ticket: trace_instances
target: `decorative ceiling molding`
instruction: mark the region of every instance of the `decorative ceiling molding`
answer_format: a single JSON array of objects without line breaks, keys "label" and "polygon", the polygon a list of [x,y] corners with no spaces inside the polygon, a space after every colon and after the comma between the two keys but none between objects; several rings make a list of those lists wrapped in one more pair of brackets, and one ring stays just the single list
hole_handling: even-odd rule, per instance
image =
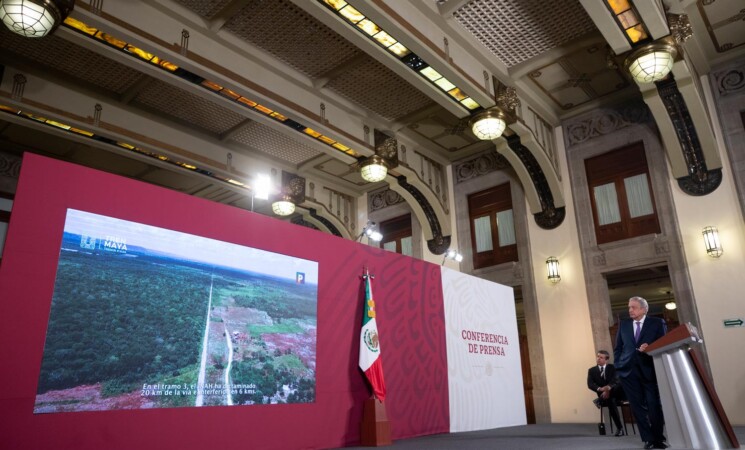
[{"label": "decorative ceiling molding", "polygon": [[528,79],[534,84],[561,109],[565,111],[612,94],[631,86],[622,66],[612,67],[608,65],[608,51],[607,46],[598,42],[558,58],[528,73]]},{"label": "decorative ceiling molding", "polygon": [[730,51],[745,44],[745,33],[742,32],[743,28],[742,20],[745,20],[745,9],[742,8],[741,0],[700,0],[696,2],[701,17],[706,27],[706,29],[717,52],[722,53]]}]

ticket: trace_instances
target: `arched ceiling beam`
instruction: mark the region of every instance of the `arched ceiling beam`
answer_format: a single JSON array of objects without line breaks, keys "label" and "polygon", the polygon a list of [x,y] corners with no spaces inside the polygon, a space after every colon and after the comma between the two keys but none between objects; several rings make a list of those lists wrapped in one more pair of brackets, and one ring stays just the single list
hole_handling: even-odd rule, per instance
[{"label": "arched ceiling beam", "polygon": [[558,227],[563,221],[565,217],[565,204],[558,175],[547,155],[535,138],[531,130],[519,121],[510,125],[510,129],[516,133],[496,140],[497,152],[502,155],[510,162],[522,184],[527,198],[530,210],[539,226],[545,229],[552,229]]},{"label": "arched ceiling beam", "polygon": [[712,192],[722,183],[722,164],[708,112],[685,60],[679,60],[674,63],[672,76],[655,83],[637,83],[658,127],[671,167],[672,174],[683,191],[690,195],[696,196],[705,195]]},{"label": "arched ceiling beam", "polygon": [[298,206],[307,211],[307,215],[314,220],[311,222],[315,224],[321,229],[344,239],[354,239],[357,237],[352,235],[338,218],[329,212],[325,205],[316,202],[307,198]]},{"label": "arched ceiling beam", "polygon": [[430,251],[436,255],[444,254],[450,246],[451,240],[451,229],[449,216],[438,200],[436,196],[426,184],[420,180],[416,172],[405,166],[397,166],[395,176],[389,172],[388,180],[390,189],[398,193],[406,201],[422,227],[422,231]]}]

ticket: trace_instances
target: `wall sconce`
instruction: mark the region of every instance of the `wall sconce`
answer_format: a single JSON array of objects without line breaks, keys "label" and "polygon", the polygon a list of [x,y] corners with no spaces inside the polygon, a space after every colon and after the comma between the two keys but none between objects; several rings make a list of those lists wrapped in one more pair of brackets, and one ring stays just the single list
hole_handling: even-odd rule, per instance
[{"label": "wall sconce", "polygon": [[287,216],[293,214],[295,210],[296,206],[292,201],[289,195],[283,195],[280,199],[272,203],[272,210],[276,215],[283,216]]},{"label": "wall sconce", "polygon": [[382,240],[383,236],[380,232],[375,229],[376,223],[369,220],[356,240],[360,242],[363,236],[367,236],[369,241],[378,242]]},{"label": "wall sconce", "polygon": [[372,155],[363,161],[360,165],[360,174],[365,181],[372,182],[378,182],[384,180],[387,175],[388,168],[383,158],[378,155]]},{"label": "wall sconce", "polygon": [[441,265],[445,265],[444,264],[447,259],[451,259],[459,263],[463,260],[463,256],[457,250],[453,249],[449,249],[444,255],[443,260]]},{"label": "wall sconce", "polygon": [[546,260],[547,270],[548,275],[547,276],[548,280],[553,283],[557,283],[561,280],[559,268],[559,260],[555,257],[551,256]]},{"label": "wall sconce", "polygon": [[470,121],[473,134],[480,140],[492,140],[501,136],[506,127],[506,116],[500,107],[493,107],[476,114]]},{"label": "wall sconce", "polygon": [[677,54],[676,48],[672,45],[665,43],[653,43],[644,46],[632,52],[626,59],[625,65],[633,78],[640,83],[651,83],[665,78],[672,69],[674,60]]},{"label": "wall sconce", "polygon": [[713,226],[708,226],[704,228],[702,232],[707,253],[709,256],[718,258],[722,255],[723,249],[719,239],[718,232],[717,228]]},{"label": "wall sconce", "polygon": [[50,33],[63,22],[73,9],[75,0],[0,0],[0,19],[10,31],[26,37],[43,37]]}]

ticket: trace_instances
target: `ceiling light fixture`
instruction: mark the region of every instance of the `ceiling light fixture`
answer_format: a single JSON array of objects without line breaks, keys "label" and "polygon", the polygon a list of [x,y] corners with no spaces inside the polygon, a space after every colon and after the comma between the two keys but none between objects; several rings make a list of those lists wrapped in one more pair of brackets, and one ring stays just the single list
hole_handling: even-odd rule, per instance
[{"label": "ceiling light fixture", "polygon": [[0,0],[0,18],[9,30],[26,37],[44,37],[50,33],[63,22],[73,9],[75,0]]},{"label": "ceiling light fixture", "polygon": [[287,216],[293,214],[295,211],[296,206],[288,195],[283,195],[280,199],[272,203],[272,209],[275,214],[281,216]]},{"label": "ceiling light fixture", "polygon": [[665,308],[668,310],[673,310],[677,309],[677,306],[675,302],[674,301],[670,301],[665,304]]},{"label": "ceiling light fixture", "polygon": [[365,181],[372,182],[378,182],[383,180],[387,177],[388,168],[383,158],[378,155],[372,155],[363,161],[360,165],[360,174]]},{"label": "ceiling light fixture", "polygon": [[677,52],[674,46],[666,43],[656,43],[646,45],[632,52],[626,59],[626,65],[632,77],[639,83],[651,83],[665,78],[672,69]]},{"label": "ceiling light fixture", "polygon": [[501,136],[506,127],[506,116],[502,110],[498,107],[492,107],[477,114],[472,118],[471,123],[472,131],[475,136],[482,140],[492,140]]}]

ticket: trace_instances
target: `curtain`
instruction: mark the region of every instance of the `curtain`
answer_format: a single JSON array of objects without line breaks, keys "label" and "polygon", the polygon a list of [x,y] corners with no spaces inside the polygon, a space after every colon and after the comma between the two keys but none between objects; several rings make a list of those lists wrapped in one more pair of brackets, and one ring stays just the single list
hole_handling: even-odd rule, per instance
[{"label": "curtain", "polygon": [[621,221],[620,220],[620,213],[618,203],[617,195],[614,183],[610,183],[603,185],[594,187],[594,195],[598,218],[598,225],[600,226]]},{"label": "curtain", "polygon": [[501,247],[516,244],[514,225],[513,209],[508,209],[510,210],[501,211],[496,214],[497,218],[497,223],[499,246]]},{"label": "curtain", "polygon": [[630,216],[632,218],[653,214],[653,207],[646,174],[641,174],[636,176],[625,178],[624,181],[629,208]]},{"label": "curtain", "polygon": [[401,245],[402,253],[400,254],[407,256],[413,256],[412,243],[412,237],[410,236],[401,239]]},{"label": "curtain", "polygon": [[493,250],[490,216],[485,216],[474,219],[474,229],[476,241],[476,253],[484,252]]}]

